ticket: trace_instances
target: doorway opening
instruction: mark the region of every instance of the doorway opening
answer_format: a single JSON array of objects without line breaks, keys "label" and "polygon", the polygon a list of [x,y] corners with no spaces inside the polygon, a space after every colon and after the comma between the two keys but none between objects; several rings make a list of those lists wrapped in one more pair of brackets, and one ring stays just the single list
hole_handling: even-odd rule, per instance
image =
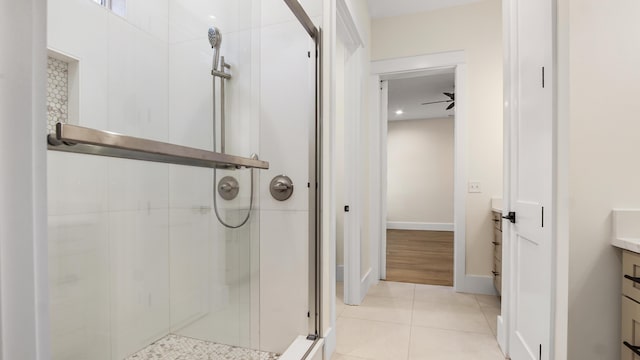
[{"label": "doorway opening", "polygon": [[386,280],[419,284],[454,286],[454,213],[453,209],[454,171],[455,77],[454,68],[446,68],[425,76],[388,80],[387,135],[387,221]]}]

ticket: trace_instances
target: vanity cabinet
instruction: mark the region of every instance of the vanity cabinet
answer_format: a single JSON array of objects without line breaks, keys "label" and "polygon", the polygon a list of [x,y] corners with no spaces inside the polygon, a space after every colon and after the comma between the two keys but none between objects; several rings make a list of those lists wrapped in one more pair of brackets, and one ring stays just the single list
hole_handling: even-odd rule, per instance
[{"label": "vanity cabinet", "polygon": [[621,311],[622,337],[622,354],[621,359],[626,360],[635,360],[640,359],[640,254],[625,250],[624,249],[623,254],[622,289],[622,313]]},{"label": "vanity cabinet", "polygon": [[494,285],[499,295],[501,295],[502,275],[502,220],[501,213],[496,211],[492,211],[493,231],[493,239],[492,244],[494,249],[493,266],[493,271],[492,271],[494,279]]}]

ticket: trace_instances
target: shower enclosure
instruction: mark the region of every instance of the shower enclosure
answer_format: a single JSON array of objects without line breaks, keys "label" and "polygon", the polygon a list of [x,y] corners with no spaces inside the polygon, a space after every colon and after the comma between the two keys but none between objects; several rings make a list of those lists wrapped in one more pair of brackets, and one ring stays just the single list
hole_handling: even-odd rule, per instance
[{"label": "shower enclosure", "polygon": [[[48,0],[48,123],[49,127],[48,178],[49,245],[52,351],[54,360],[193,359],[276,359],[297,339],[316,340],[319,332],[319,130],[320,29],[323,2],[288,0]],[[286,192],[289,197],[272,195]]]}]

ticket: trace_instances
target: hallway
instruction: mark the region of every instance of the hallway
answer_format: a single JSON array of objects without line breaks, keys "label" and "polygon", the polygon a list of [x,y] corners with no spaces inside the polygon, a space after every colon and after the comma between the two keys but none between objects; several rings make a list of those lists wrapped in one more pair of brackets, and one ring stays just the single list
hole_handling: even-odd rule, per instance
[{"label": "hallway", "polygon": [[456,293],[449,287],[435,286],[381,281],[378,285],[372,286],[361,306],[348,306],[343,303],[343,283],[338,283],[336,288],[337,348],[332,360],[429,360],[500,360],[504,359],[495,339],[496,327],[496,317],[499,313],[499,300],[496,296],[476,295]]}]

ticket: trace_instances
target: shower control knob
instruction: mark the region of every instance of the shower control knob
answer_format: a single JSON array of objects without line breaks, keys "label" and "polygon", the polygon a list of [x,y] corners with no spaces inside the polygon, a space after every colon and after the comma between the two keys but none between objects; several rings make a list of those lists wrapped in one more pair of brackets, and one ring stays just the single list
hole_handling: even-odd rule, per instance
[{"label": "shower control knob", "polygon": [[270,187],[270,192],[274,199],[280,201],[284,201],[290,198],[293,192],[294,188],[293,182],[288,176],[282,175],[278,175],[271,180]]},{"label": "shower control knob", "polygon": [[221,198],[225,200],[233,200],[238,195],[239,189],[239,183],[234,177],[230,176],[226,176],[221,179],[218,184],[218,192]]}]

